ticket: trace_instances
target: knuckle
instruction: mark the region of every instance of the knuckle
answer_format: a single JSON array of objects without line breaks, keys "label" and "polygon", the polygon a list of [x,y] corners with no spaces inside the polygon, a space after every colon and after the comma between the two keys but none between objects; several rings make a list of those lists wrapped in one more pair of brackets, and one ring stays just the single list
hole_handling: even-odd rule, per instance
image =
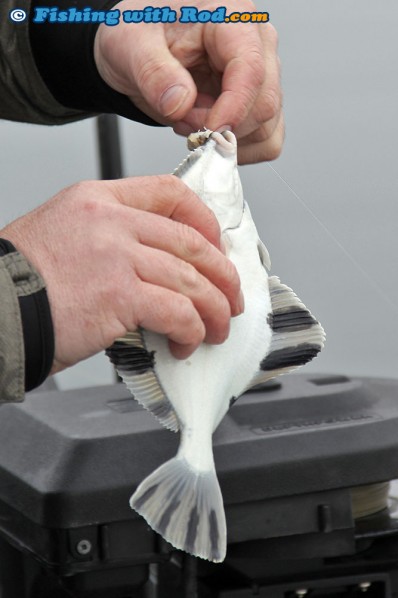
[{"label": "knuckle", "polygon": [[206,249],[206,243],[204,238],[202,235],[192,228],[182,224],[180,228],[181,236],[181,240],[184,253],[187,259],[191,260],[195,260],[202,256]]},{"label": "knuckle", "polygon": [[283,116],[280,120],[274,133],[268,141],[266,145],[266,154],[267,152],[266,160],[273,160],[279,157],[281,153],[283,145],[285,132],[284,121]]},{"label": "knuckle", "polygon": [[158,175],[159,180],[161,183],[163,188],[171,193],[179,192],[183,193],[187,188],[184,182],[176,176],[172,174],[165,174],[163,175]]},{"label": "knuckle", "polygon": [[203,341],[205,334],[204,326],[198,314],[191,301],[186,297],[182,295],[176,295],[169,310],[166,310],[163,315],[164,320],[163,323],[167,334],[165,335],[175,337],[177,330],[180,342],[185,341],[185,342],[198,344]]},{"label": "knuckle", "polygon": [[78,196],[79,197],[82,193],[83,195],[87,192],[88,182],[89,181],[84,180],[83,181],[79,181],[70,186],[67,190],[71,192],[74,196]]},{"label": "knuckle", "polygon": [[204,341],[206,336],[206,332],[205,327],[202,321],[198,317],[198,320],[192,323],[189,336],[187,338],[188,344],[200,345]]},{"label": "knuckle", "polygon": [[70,189],[71,193],[69,195],[70,199],[80,213],[84,213],[90,215],[95,215],[99,210],[100,202],[96,199],[98,188],[98,183],[94,181],[82,181],[73,185]]},{"label": "knuckle", "polygon": [[191,301],[187,298],[183,296],[180,296],[177,301],[178,315],[179,320],[185,329],[190,329],[190,333],[202,338],[204,333],[201,325],[200,324],[201,321],[199,316]]},{"label": "knuckle", "polygon": [[224,272],[225,285],[230,294],[235,295],[239,293],[240,287],[240,278],[235,266],[229,259],[225,259]]},{"label": "knuckle", "polygon": [[110,310],[111,310],[115,313],[122,313],[126,311],[127,300],[126,294],[119,290],[116,295],[114,291],[115,287],[112,281],[108,280],[108,283],[102,285],[98,292],[97,301],[100,305],[105,306]]},{"label": "knuckle", "polygon": [[267,161],[271,161],[277,159],[281,153],[283,145],[283,138],[278,139],[270,139],[262,144],[256,144],[252,146],[243,147],[238,153],[239,164],[252,164]]},{"label": "knuckle", "polygon": [[220,303],[218,310],[214,309],[212,319],[205,320],[206,324],[207,340],[213,344],[221,344],[228,338],[230,329],[230,321],[231,313],[227,303]]},{"label": "knuckle", "polygon": [[279,114],[281,107],[281,95],[279,86],[277,87],[269,87],[263,92],[262,97],[261,116],[260,121],[265,122],[274,119]]},{"label": "knuckle", "polygon": [[267,149],[266,153],[266,157],[265,159],[269,161],[272,161],[276,159],[280,156],[282,149],[282,141],[278,142],[277,143],[276,141],[271,143]]},{"label": "knuckle", "polygon": [[138,303],[137,316],[139,325],[150,330],[154,330],[171,337],[176,327],[177,299],[166,295],[162,297],[162,301],[158,301],[156,297],[144,292],[141,297],[136,303]]},{"label": "knuckle", "polygon": [[159,199],[159,204],[170,203],[171,201],[175,208],[179,204],[195,196],[188,186],[183,181],[173,174],[167,174],[165,175],[156,175],[157,181],[162,190],[162,195]]},{"label": "knuckle", "polygon": [[263,52],[260,47],[253,47],[245,53],[244,57],[239,57],[235,58],[236,63],[238,66],[244,64],[244,67],[247,73],[247,81],[250,81],[250,85],[242,86],[239,90],[235,90],[236,94],[241,97],[245,104],[245,105],[250,104],[256,100],[258,91],[264,83],[266,74],[265,67],[265,61]]},{"label": "knuckle", "polygon": [[230,323],[231,316],[231,312],[230,307],[227,301],[223,300],[224,301],[220,302],[217,321],[218,325],[220,338],[220,342],[224,341],[228,335]]},{"label": "knuckle", "polygon": [[197,290],[200,283],[200,277],[198,272],[193,266],[186,262],[181,262],[180,271],[180,280],[182,284],[185,293],[189,293]]},{"label": "knuckle", "polygon": [[279,40],[279,36],[277,31],[275,27],[272,23],[268,22],[267,25],[266,30],[266,34],[269,40],[277,47]]},{"label": "knuckle", "polygon": [[148,89],[153,87],[153,83],[157,78],[159,74],[162,76],[164,67],[164,64],[156,58],[151,57],[147,57],[146,61],[143,61],[137,70],[136,77],[139,87],[143,89]]},{"label": "knuckle", "polygon": [[250,76],[256,87],[260,87],[264,83],[265,77],[265,64],[264,55],[262,49],[258,48],[259,49],[253,48],[248,55],[248,61],[247,65],[250,70]]},{"label": "knuckle", "polygon": [[193,316],[192,311],[193,311],[191,302],[185,297],[181,295],[177,295],[161,306],[159,306],[160,310],[159,315],[163,325],[166,334],[169,335],[173,333],[176,328],[177,323],[179,322],[184,325],[189,326]]}]

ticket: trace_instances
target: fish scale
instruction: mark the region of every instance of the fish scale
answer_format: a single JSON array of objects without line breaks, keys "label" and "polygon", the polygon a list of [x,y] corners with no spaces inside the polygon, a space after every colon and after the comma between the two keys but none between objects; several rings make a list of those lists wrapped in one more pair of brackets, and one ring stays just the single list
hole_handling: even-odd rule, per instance
[{"label": "fish scale", "polygon": [[214,213],[218,221],[228,257],[234,264],[239,274],[245,302],[245,312],[232,319],[228,339],[221,345],[201,344],[188,359],[178,360],[170,353],[167,337],[144,329],[136,330],[117,340],[107,353],[119,374],[136,399],[168,429],[180,432],[180,445],[176,456],[159,467],[140,483],[130,500],[131,507],[144,517],[152,528],[174,546],[196,556],[215,562],[224,561],[227,545],[225,516],[222,496],[215,469],[212,448],[212,434],[229,408],[238,397],[251,387],[303,365],[316,356],[323,346],[325,335],[322,327],[291,289],[274,276],[268,276],[270,261],[267,249],[260,240],[248,206],[244,198],[237,165],[237,145],[235,136],[229,130],[222,133],[207,131],[190,135],[187,146],[194,149],[173,173],[187,184]]}]

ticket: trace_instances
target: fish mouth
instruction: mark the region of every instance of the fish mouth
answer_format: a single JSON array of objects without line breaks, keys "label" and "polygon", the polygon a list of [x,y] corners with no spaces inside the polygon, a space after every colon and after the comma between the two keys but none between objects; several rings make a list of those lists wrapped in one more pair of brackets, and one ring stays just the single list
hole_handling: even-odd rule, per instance
[{"label": "fish mouth", "polygon": [[212,131],[207,129],[202,132],[192,133],[188,138],[187,142],[189,150],[194,150],[204,146],[211,140],[215,142],[217,150],[224,156],[234,155],[236,153],[237,143],[236,137],[230,130],[218,131]]},{"label": "fish mouth", "polygon": [[236,137],[232,132],[228,130],[223,130],[225,131],[211,132],[210,138],[214,140],[219,147],[221,149],[229,153],[235,153],[237,145]]}]

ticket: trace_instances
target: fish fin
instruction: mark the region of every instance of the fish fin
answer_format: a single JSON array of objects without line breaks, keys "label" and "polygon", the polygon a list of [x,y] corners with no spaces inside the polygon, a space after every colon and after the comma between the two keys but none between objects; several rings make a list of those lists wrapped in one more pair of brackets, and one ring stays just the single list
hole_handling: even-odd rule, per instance
[{"label": "fish fin", "polygon": [[192,150],[188,155],[174,170],[172,174],[178,177],[178,178],[182,178],[183,176],[191,166],[199,160],[202,155],[202,146],[198,146],[197,148]]},{"label": "fish fin", "polygon": [[268,322],[272,330],[271,344],[268,353],[261,362],[259,370],[251,381],[246,390],[256,385],[264,382],[276,376],[293,370],[313,359],[324,346],[325,336],[324,330],[320,324],[290,288],[280,282],[279,277],[273,276],[268,278],[272,310],[268,317]]},{"label": "fish fin", "polygon": [[271,261],[268,250],[262,241],[259,238],[258,243],[258,249],[260,257],[261,262],[265,268],[269,271],[271,270]]},{"label": "fish fin", "polygon": [[180,457],[175,457],[162,465],[146,478],[139,486],[130,500],[130,506],[146,519],[149,525],[175,547],[198,557],[215,562],[220,562],[224,560],[226,553],[226,525],[223,501],[215,469],[206,472],[194,470],[185,459]]},{"label": "fish fin", "polygon": [[125,384],[138,402],[155,416],[162,425],[173,431],[178,431],[179,427],[178,419],[171,403],[167,397],[158,379],[154,368],[155,364],[155,352],[150,352],[146,349],[142,333],[138,330],[127,334],[122,338],[116,339],[112,346],[105,351],[107,355]]}]

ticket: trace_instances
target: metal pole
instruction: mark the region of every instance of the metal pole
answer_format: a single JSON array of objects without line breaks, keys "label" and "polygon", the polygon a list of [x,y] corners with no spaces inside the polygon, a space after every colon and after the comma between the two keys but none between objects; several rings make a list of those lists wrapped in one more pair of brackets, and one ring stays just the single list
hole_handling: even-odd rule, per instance
[{"label": "metal pole", "polygon": [[198,589],[197,570],[197,566],[198,560],[196,557],[186,554],[183,558],[183,569],[182,573],[183,581],[183,598],[198,598]]},{"label": "metal pole", "polygon": [[118,118],[115,114],[103,114],[97,117],[97,133],[98,149],[100,172],[100,178],[106,180],[122,178],[123,172],[120,138]]},{"label": "metal pole", "polygon": [[[119,127],[117,115],[111,114],[102,114],[97,117],[97,142],[99,163],[100,177],[103,180],[109,180],[123,178],[123,171]],[[123,382],[114,369],[115,383]]]}]

